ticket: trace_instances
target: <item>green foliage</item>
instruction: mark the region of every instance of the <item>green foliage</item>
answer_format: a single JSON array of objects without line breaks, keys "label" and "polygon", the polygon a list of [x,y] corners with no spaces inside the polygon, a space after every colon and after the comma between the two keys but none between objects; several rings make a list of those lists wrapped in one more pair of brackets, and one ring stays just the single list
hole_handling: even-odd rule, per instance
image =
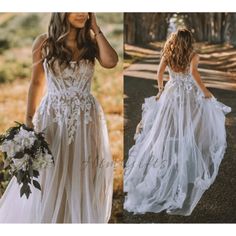
[{"label": "green foliage", "polygon": [[0,153],[0,197],[1,197],[7,186],[9,182],[11,176],[9,172],[9,170],[6,170],[2,167],[4,166],[3,159],[3,154]]},{"label": "green foliage", "polygon": [[96,13],[96,15],[98,19],[98,21],[104,24],[112,23],[113,24],[122,24],[123,26],[123,13]]},{"label": "green foliage", "polygon": [[20,47],[31,46],[32,43],[34,38],[45,30],[45,25],[44,27],[41,23],[41,19],[44,14],[36,13],[19,13],[21,14],[16,14],[12,16],[9,20],[5,21],[2,24],[0,21],[0,44],[1,52],[10,48],[15,47]]},{"label": "green foliage", "polygon": [[1,65],[0,66],[0,83],[10,82],[16,79],[22,79],[27,78],[30,74],[30,64],[25,62],[16,61],[12,60],[14,61],[8,61],[8,62]]},{"label": "green foliage", "polygon": [[0,83],[4,83],[8,80],[11,81],[13,77],[12,77],[10,73],[8,74],[9,71],[5,70],[1,70],[0,68]]},{"label": "green foliage", "polygon": [[2,13],[0,19],[0,59],[3,59],[2,63],[0,63],[0,83],[10,82],[16,79],[22,79],[26,78],[30,76],[31,64],[31,58],[29,58],[27,53],[25,54],[20,51],[23,49],[27,52],[30,52],[33,41],[36,36],[40,34],[46,30],[45,19],[47,20],[50,15],[47,13],[14,13]]},{"label": "green foliage", "polygon": [[0,38],[0,53],[1,55],[4,51],[5,50],[9,49],[10,47],[10,43],[8,39]]},{"label": "green foliage", "polygon": [[120,58],[124,57],[123,56],[123,14],[121,13],[98,13],[96,14],[98,23],[102,30],[104,31],[105,35],[108,39],[108,40],[111,44],[116,50]]}]

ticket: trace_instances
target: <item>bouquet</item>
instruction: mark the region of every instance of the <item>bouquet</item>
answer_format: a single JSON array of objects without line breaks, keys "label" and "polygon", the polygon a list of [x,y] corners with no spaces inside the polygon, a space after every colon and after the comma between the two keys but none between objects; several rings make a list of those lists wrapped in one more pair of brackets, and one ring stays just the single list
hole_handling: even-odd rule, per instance
[{"label": "bouquet", "polygon": [[36,132],[32,129],[25,126],[25,125],[18,122],[14,122],[18,125],[9,128],[6,133],[0,136],[0,150],[3,154],[4,168],[9,168],[10,174],[16,177],[19,185],[23,184],[20,189],[20,196],[26,195],[27,199],[31,193],[30,185],[33,184],[34,187],[40,190],[42,189],[37,179],[39,176],[39,171],[54,164],[54,160],[50,150],[48,144],[45,140],[43,132]]}]

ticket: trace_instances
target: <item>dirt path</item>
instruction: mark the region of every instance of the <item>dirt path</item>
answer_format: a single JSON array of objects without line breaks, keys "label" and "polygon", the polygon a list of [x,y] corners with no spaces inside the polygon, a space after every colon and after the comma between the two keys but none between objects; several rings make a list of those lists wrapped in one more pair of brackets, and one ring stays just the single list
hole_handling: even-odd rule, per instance
[{"label": "dirt path", "polygon": [[[213,185],[207,190],[191,215],[187,217],[181,216],[171,216],[163,212],[158,214],[150,213],[142,215],[134,215],[126,211],[123,214],[123,220],[127,223],[214,223],[212,222],[225,223],[236,222],[236,143],[236,79],[234,66],[229,66],[227,70],[221,65],[226,60],[229,65],[234,63],[236,56],[233,59],[232,55],[236,55],[236,50],[231,48],[228,51],[225,48],[217,51],[219,58],[217,59],[214,47],[209,47],[208,50],[202,50],[202,55],[203,61],[200,62],[200,71],[204,81],[218,100],[232,107],[232,112],[227,115],[226,123],[228,147],[224,158],[220,167],[219,173]],[[124,91],[125,97],[124,101],[125,111],[125,123],[124,121],[125,130],[124,149],[125,153],[124,157],[126,162],[128,155],[128,151],[134,143],[133,138],[135,128],[141,117],[141,106],[145,97],[153,96],[157,93],[156,86],[155,75],[159,59],[159,55],[156,51],[149,48],[142,60],[136,62],[127,68],[124,73]],[[135,54],[139,51],[132,48],[131,53]],[[222,55],[227,56],[224,60],[220,60]],[[208,51],[212,48],[212,52]],[[227,52],[225,55],[225,49]]]}]

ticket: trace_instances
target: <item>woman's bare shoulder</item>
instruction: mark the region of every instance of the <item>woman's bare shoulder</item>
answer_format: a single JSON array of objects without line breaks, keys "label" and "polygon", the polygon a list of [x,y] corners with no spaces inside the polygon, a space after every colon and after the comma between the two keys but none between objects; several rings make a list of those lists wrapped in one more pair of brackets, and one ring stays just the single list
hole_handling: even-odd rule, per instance
[{"label": "woman's bare shoulder", "polygon": [[44,42],[48,37],[47,33],[43,33],[43,34],[38,35],[35,39],[33,43],[33,47],[32,45],[33,50],[40,48],[41,48],[41,47]]},{"label": "woman's bare shoulder", "polygon": [[191,61],[198,61],[199,59],[199,54],[197,52],[193,52],[192,56],[191,57]]}]

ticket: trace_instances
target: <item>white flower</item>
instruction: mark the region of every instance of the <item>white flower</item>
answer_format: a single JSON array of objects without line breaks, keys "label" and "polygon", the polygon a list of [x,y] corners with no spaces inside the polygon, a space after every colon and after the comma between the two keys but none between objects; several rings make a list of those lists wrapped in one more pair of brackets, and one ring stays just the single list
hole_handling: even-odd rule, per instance
[{"label": "white flower", "polygon": [[25,154],[22,158],[18,159],[14,158],[11,160],[13,160],[13,164],[14,164],[16,170],[20,170],[21,169],[26,170],[26,169],[28,162],[29,158],[30,160],[30,156],[27,154]]},{"label": "white flower", "polygon": [[36,139],[35,133],[32,131],[28,131],[24,129],[21,126],[19,133],[15,135],[13,140],[18,144],[21,146],[21,150],[23,150],[25,148],[31,148],[31,147],[34,143]]},{"label": "white flower", "polygon": [[50,155],[46,150],[46,153],[44,154],[40,151],[37,156],[33,161],[33,169],[40,170],[40,169],[44,169],[44,168],[52,166],[53,160],[51,153]]},{"label": "white flower", "polygon": [[8,157],[11,158],[15,155],[17,150],[18,150],[18,146],[17,148],[15,142],[11,140],[6,140],[8,141],[4,141],[1,146],[1,150],[2,152],[6,152]]},{"label": "white flower", "polygon": [[14,156],[15,154],[15,146],[14,142],[10,142],[9,145],[9,149],[7,153],[8,157],[10,157],[10,158]]},{"label": "white flower", "polygon": [[18,134],[17,133],[14,137],[13,141],[19,145],[21,145],[22,137]]},{"label": "white flower", "polygon": [[0,147],[0,150],[3,152],[8,152],[9,150],[9,148],[8,141],[5,140]]},{"label": "white flower", "polygon": [[15,144],[14,148],[16,153],[22,151],[22,149],[21,145],[19,145]]},{"label": "white flower", "polygon": [[53,161],[53,158],[51,154],[50,155],[46,149],[45,153],[43,153],[41,149],[37,151],[36,155],[34,158],[28,154],[24,154],[22,158],[17,159],[13,158],[17,153],[22,152],[25,148],[32,149],[32,147],[34,143],[37,139],[35,132],[26,130],[22,127],[21,127],[18,133],[13,136],[15,137],[11,140],[6,140],[1,144],[0,149],[1,151],[6,153],[7,155],[7,160],[9,165],[10,163],[11,170],[12,172],[22,170],[26,171],[27,167],[29,164],[29,159],[33,161],[32,165],[33,169],[38,170],[40,170],[47,167],[52,165]]}]

